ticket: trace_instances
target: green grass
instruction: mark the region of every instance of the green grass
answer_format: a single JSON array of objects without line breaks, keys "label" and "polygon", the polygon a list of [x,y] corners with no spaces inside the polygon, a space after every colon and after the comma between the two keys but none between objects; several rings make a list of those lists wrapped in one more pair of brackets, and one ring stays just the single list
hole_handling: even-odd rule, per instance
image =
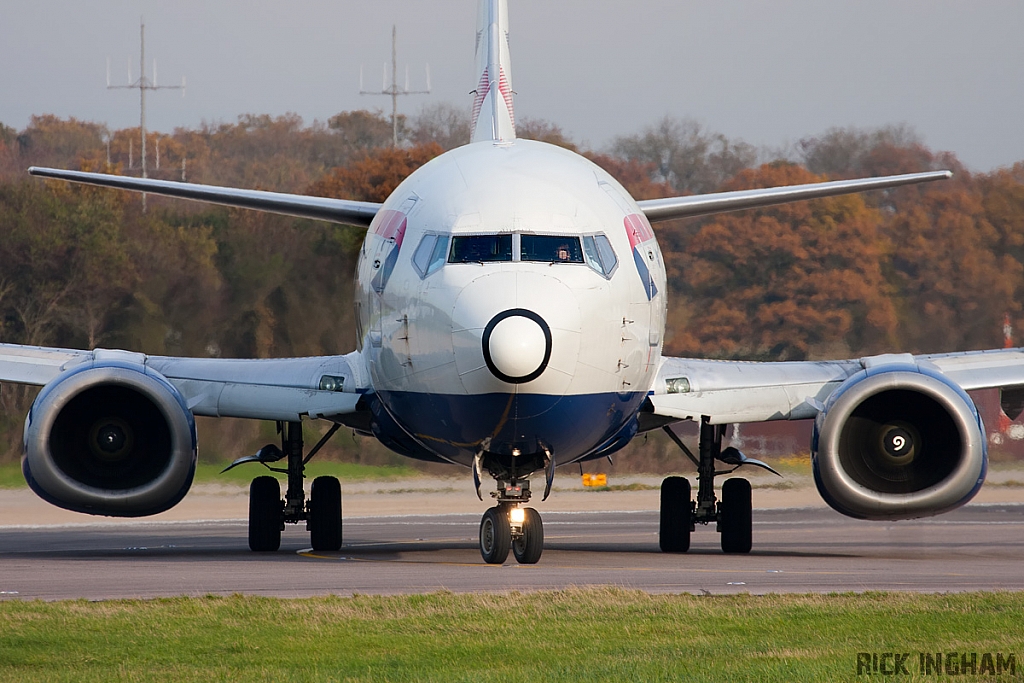
[{"label": "green grass", "polygon": [[[459,595],[444,593],[420,596],[329,598],[290,600],[238,596],[133,601],[44,603],[12,601],[0,603],[0,680],[97,681],[516,681],[852,681],[876,678],[856,675],[857,652],[911,652],[909,680],[932,680],[917,674],[917,652],[1017,653],[1017,676],[1024,674],[1024,630],[1019,629],[1024,595],[1007,593],[939,595],[886,594],[777,596],[658,596],[616,589],[589,589],[525,594]],[[981,675],[968,677],[971,681],[991,680]],[[1015,680],[1006,674],[994,680]]]},{"label": "green grass", "polygon": [[[323,475],[331,475],[339,477],[343,482],[364,481],[394,481],[422,476],[421,472],[412,467],[404,466],[374,466],[332,461],[321,461],[313,460],[306,467],[306,474],[309,479]],[[286,480],[286,475],[269,471],[260,464],[246,464],[220,474],[226,463],[218,464],[200,463],[197,468],[195,484],[218,484],[247,486],[254,477],[266,474]],[[20,462],[0,464],[0,489],[24,488],[26,484],[22,474]]]},{"label": "green grass", "polygon": [[0,489],[24,488],[26,484],[22,473],[20,460],[15,462],[0,464]]}]

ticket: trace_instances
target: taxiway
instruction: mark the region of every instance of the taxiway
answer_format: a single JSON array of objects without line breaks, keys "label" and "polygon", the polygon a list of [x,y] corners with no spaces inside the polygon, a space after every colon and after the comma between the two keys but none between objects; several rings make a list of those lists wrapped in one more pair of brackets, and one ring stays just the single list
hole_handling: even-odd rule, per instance
[{"label": "taxiway", "polygon": [[0,599],[103,599],[238,593],[286,597],[332,594],[336,595],[558,589],[574,586],[611,585],[653,592],[723,593],[818,592],[893,590],[932,592],[986,590],[1024,590],[1024,504],[985,504],[968,506],[947,515],[920,520],[886,523],[854,521],[822,507],[755,510],[754,551],[742,556],[721,554],[714,529],[698,527],[689,554],[671,555],[658,551],[656,511],[544,512],[546,551],[537,566],[519,566],[512,560],[500,567],[483,564],[477,546],[478,513],[349,517],[344,524],[345,543],[340,553],[316,554],[308,550],[308,535],[301,528],[288,528],[278,553],[259,554],[248,551],[243,520],[157,521],[0,527]]}]

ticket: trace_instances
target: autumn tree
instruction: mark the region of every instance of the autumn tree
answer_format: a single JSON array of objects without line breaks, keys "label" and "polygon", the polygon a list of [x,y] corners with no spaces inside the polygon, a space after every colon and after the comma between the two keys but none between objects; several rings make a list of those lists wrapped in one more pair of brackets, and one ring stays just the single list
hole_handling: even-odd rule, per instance
[{"label": "autumn tree", "polygon": [[649,164],[655,170],[654,181],[668,183],[676,194],[688,194],[714,191],[725,181],[756,161],[756,150],[746,143],[732,141],[721,134],[709,131],[694,120],[666,117],[656,124],[646,127],[640,134],[616,137],[611,146],[611,155],[624,159]]},{"label": "autumn tree", "polygon": [[901,125],[866,129],[851,127],[829,129],[822,134],[801,139],[798,146],[801,163],[812,172],[835,178],[840,178],[878,174],[880,166],[887,165],[886,160],[892,150],[900,149],[911,152],[917,159],[906,159],[919,171],[930,170],[933,159],[932,153],[925,148],[919,135],[908,126]]},{"label": "autumn tree", "polygon": [[1012,167],[999,169],[990,174],[976,176],[976,186],[980,194],[985,217],[998,233],[998,252],[1010,255],[1019,262],[1024,263],[1024,162],[1019,162]]},{"label": "autumn tree", "polygon": [[[342,112],[328,119],[328,126],[351,157],[359,157],[372,150],[392,145],[394,130],[389,117],[385,117],[381,110],[375,111],[358,110]],[[407,117],[400,114],[396,119],[399,143],[407,139]]]},{"label": "autumn tree", "polygon": [[435,142],[406,148],[382,148],[367,154],[363,159],[345,167],[337,168],[314,184],[307,188],[306,193],[311,195],[364,201],[383,202],[405,178],[418,168],[443,152],[442,148]]},{"label": "autumn tree", "polygon": [[[999,169],[989,174],[976,176],[976,186],[980,194],[985,218],[997,232],[996,253],[1008,256],[1016,263],[1024,265],[1024,162],[1019,162],[1010,168]],[[1024,313],[1019,305],[1022,288],[1018,287],[1016,296],[1005,312],[1011,316],[1012,325],[1015,330],[1024,329]],[[998,303],[992,307],[997,309]]]},{"label": "autumn tree", "polygon": [[446,103],[433,103],[422,107],[421,111],[410,121],[409,141],[414,145],[421,145],[433,142],[438,144],[446,151],[469,143],[471,138],[471,119],[469,106],[459,107]]},{"label": "autumn tree", "polygon": [[13,149],[16,144],[17,130],[0,123],[0,177],[13,171],[13,163],[16,157]]},{"label": "autumn tree", "polygon": [[635,160],[623,159],[604,154],[588,152],[583,155],[602,168],[623,185],[633,198],[638,200],[660,198],[673,195],[673,189],[667,182],[659,182],[652,180],[653,168],[652,164]]},{"label": "autumn tree", "polygon": [[0,272],[15,286],[4,301],[5,332],[9,340],[32,344],[54,343],[57,339],[85,344],[102,339],[109,320],[133,277],[131,265],[124,255],[123,240],[117,239],[119,224],[119,207],[108,192],[73,188],[65,184],[43,184],[33,179],[4,186],[0,197],[0,222],[5,228],[4,240],[0,241]]},{"label": "autumn tree", "polygon": [[[803,359],[885,349],[893,342],[897,321],[882,268],[886,245],[879,232],[880,216],[857,196],[846,196],[721,215],[704,225],[688,243],[685,253],[666,255],[671,276],[688,314],[674,334],[669,353],[706,356],[775,359]],[[722,189],[731,190],[815,182],[821,179],[789,163],[777,163],[742,172]]]},{"label": "autumn tree", "polygon": [[29,125],[17,138],[18,145],[23,160],[29,160],[32,164],[45,165],[55,160],[73,159],[94,154],[96,150],[103,148],[108,131],[105,125],[82,121],[72,117],[65,120],[52,115],[32,116]]},{"label": "autumn tree", "polygon": [[548,120],[536,118],[524,117],[516,122],[516,138],[540,141],[567,149],[578,153],[578,147],[558,125]]},{"label": "autumn tree", "polygon": [[901,191],[900,210],[892,214],[885,228],[894,246],[892,256],[893,282],[897,289],[900,312],[900,337],[908,351],[947,351],[999,346],[1003,314],[1020,312],[1019,298],[1024,270],[1014,255],[1013,244],[1017,240],[1011,222],[1001,222],[999,229],[988,218],[983,196],[977,185],[965,170],[952,179]]}]

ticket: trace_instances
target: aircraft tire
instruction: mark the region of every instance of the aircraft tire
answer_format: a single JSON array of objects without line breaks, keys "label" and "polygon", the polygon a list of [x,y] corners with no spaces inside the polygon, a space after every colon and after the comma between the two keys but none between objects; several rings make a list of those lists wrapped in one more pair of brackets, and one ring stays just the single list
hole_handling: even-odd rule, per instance
[{"label": "aircraft tire", "polygon": [[323,551],[334,552],[340,550],[342,543],[342,494],[339,480],[335,477],[323,476],[314,479],[311,489],[309,509],[309,524],[311,535],[311,545],[314,551]]},{"label": "aircraft tire", "polygon": [[248,541],[250,549],[255,552],[272,552],[280,549],[282,526],[282,514],[283,504],[280,492],[280,484],[276,478],[268,476],[254,478],[250,486],[248,530]]},{"label": "aircraft tire", "polygon": [[507,558],[511,545],[511,531],[506,509],[496,506],[485,511],[481,521],[479,533],[481,554],[485,562],[489,564],[503,564]]},{"label": "aircraft tire", "polygon": [[534,508],[524,508],[525,516],[523,524],[523,536],[512,541],[512,551],[518,563],[523,564],[534,564],[538,562],[542,554],[544,538],[543,523],[540,515]]},{"label": "aircraft tire", "polygon": [[660,548],[663,552],[674,553],[683,553],[688,551],[690,544],[691,522],[691,491],[689,481],[684,477],[672,476],[664,479],[661,486],[659,541]]},{"label": "aircraft tire", "polygon": [[726,553],[749,553],[752,546],[752,517],[751,484],[745,479],[728,479],[723,483],[720,524],[722,550]]}]

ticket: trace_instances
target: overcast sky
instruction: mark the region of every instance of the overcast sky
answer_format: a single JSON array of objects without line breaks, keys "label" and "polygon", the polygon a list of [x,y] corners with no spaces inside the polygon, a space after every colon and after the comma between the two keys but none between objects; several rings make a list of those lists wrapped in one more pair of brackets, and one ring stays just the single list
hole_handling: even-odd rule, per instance
[{"label": "overcast sky", "polygon": [[[712,129],[756,145],[781,146],[836,126],[911,125],[932,149],[953,151],[973,170],[986,171],[1024,159],[1024,3],[1019,0],[776,0],[772,1],[706,0],[509,0],[516,115],[549,119],[583,144],[600,150],[616,135],[633,133],[665,116],[692,117]],[[105,89],[107,57],[111,59],[113,84],[126,84],[129,61],[134,79],[138,77],[140,15],[145,17],[147,71],[157,59],[159,84],[172,85],[187,77],[187,97],[173,91],[150,93],[147,110],[148,128],[168,132],[178,126],[195,127],[203,121],[234,122],[241,113],[298,113],[308,122],[354,108],[391,108],[388,98],[358,95],[360,64],[365,68],[365,86],[380,88],[383,64],[390,59],[391,24],[397,24],[400,81],[408,65],[411,89],[425,88],[424,66],[429,62],[434,94],[401,98],[400,111],[414,114],[426,101],[468,105],[477,74],[472,73],[476,0],[271,1],[263,0],[8,0],[0,11],[0,122],[21,130],[33,114],[49,113],[106,123],[114,129],[138,125],[138,92]]]}]

